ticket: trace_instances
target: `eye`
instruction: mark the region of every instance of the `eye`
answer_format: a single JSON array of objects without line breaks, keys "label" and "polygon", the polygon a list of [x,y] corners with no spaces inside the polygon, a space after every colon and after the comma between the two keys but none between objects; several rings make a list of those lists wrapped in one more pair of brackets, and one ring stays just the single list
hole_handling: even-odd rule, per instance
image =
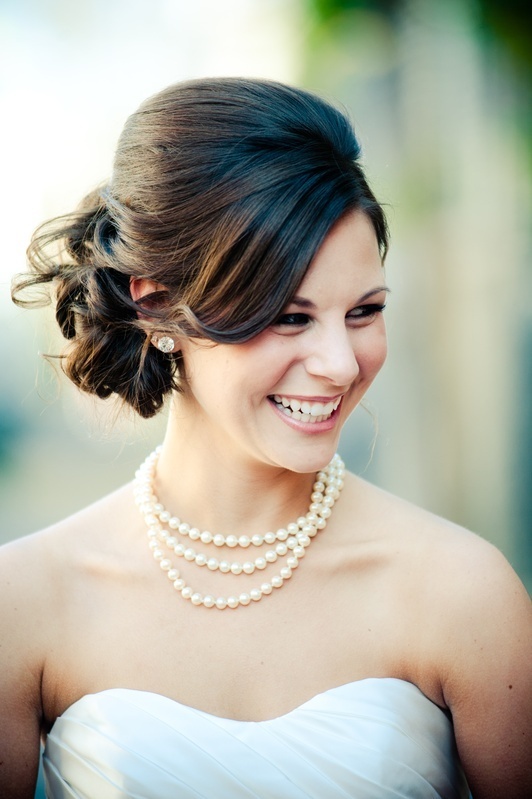
[{"label": "eye", "polygon": [[307,314],[299,313],[289,313],[281,315],[274,323],[274,327],[275,326],[301,327],[307,324],[309,320],[309,316]]},{"label": "eye", "polygon": [[385,304],[378,304],[374,303],[360,306],[352,310],[347,314],[347,318],[356,322],[364,324],[370,323],[378,314],[383,312],[386,306]]}]

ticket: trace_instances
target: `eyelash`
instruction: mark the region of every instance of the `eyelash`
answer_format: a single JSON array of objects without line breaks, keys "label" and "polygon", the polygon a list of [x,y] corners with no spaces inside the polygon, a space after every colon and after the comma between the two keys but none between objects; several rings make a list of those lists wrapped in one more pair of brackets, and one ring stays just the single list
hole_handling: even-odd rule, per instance
[{"label": "eyelash", "polygon": [[[375,315],[384,311],[386,304],[367,304],[354,309],[347,314],[346,319],[356,320],[367,319]],[[307,314],[299,313],[282,314],[274,324],[277,326],[302,327],[311,319]],[[349,315],[356,313],[356,315]]]}]

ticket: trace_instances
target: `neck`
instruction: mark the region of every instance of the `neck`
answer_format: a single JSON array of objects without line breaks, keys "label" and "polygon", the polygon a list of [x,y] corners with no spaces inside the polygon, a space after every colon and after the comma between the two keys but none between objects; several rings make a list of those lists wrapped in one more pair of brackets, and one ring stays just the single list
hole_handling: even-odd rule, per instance
[{"label": "neck", "polygon": [[307,511],[315,473],[302,474],[260,462],[243,452],[236,456],[234,451],[222,446],[215,441],[204,442],[201,436],[192,435],[186,425],[181,425],[171,419],[158,461],[155,480],[156,493],[165,507],[190,525],[216,533],[239,535],[261,533],[282,527]]}]

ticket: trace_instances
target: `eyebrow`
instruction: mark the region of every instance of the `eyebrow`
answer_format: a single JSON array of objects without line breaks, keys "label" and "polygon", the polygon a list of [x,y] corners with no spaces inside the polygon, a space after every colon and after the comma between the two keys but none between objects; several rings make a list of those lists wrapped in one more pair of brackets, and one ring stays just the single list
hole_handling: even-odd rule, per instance
[{"label": "eyebrow", "polygon": [[[314,310],[316,309],[315,303],[303,297],[295,296],[290,300],[289,304],[292,304],[302,308]],[[355,304],[361,303],[378,293],[383,292],[389,293],[390,289],[386,286],[380,286],[370,290],[360,297]]]}]

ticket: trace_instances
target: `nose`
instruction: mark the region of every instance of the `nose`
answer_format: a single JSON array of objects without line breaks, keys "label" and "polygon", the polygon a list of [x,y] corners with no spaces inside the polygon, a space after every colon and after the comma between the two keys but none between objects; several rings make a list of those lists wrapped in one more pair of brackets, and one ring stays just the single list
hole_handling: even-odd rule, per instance
[{"label": "nose", "polygon": [[344,323],[340,325],[331,325],[316,331],[312,341],[312,345],[306,359],[306,369],[309,374],[326,379],[337,387],[350,385],[358,375],[360,370],[354,347],[353,332],[347,329]]}]

